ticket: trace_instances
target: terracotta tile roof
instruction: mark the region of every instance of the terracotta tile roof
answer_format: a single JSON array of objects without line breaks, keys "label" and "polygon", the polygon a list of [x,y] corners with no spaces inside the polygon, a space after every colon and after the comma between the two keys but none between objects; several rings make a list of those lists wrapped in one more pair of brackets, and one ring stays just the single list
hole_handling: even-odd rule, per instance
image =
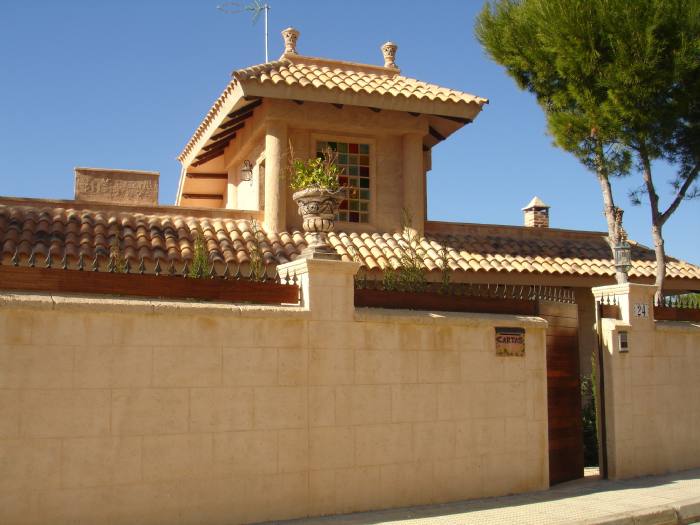
[{"label": "terracotta tile roof", "polygon": [[[121,254],[133,261],[183,261],[193,256],[193,231],[202,230],[211,260],[220,263],[244,264],[248,262],[253,230],[248,213],[167,207],[144,209],[126,206],[106,206],[74,202],[2,198],[0,202],[0,261],[6,265],[16,252],[20,258],[26,258],[34,251],[38,265],[51,250],[53,258],[68,256],[76,259],[81,251],[87,257],[108,256],[115,235],[119,238]],[[456,272],[484,272],[496,274],[507,273],[605,277],[615,275],[605,233],[502,226],[429,222],[418,250],[428,270],[438,270],[441,264],[441,252],[446,249],[449,267]],[[355,233],[335,232],[330,235],[330,242],[345,260],[359,259],[367,269],[379,271],[388,265],[397,266],[401,258],[403,239],[399,233]],[[265,260],[272,265],[294,260],[306,244],[303,232],[293,231],[266,235],[262,245]],[[654,277],[654,251],[633,242],[632,253],[634,261],[630,277]],[[670,278],[700,279],[700,267],[671,258],[667,271]]]},{"label": "terracotta tile roof", "polygon": [[266,97],[303,100],[315,100],[314,94],[321,92],[326,95],[317,101],[381,107],[390,101],[400,100],[405,104],[398,107],[388,103],[387,109],[423,112],[429,107],[431,111],[450,116],[474,118],[488,99],[400,75],[398,69],[297,55],[284,55],[280,60],[264,63],[232,72],[232,79],[210,109],[177,158],[184,161],[203,136],[217,128],[242,97]]},{"label": "terracotta tile roof", "polygon": [[261,84],[269,83],[275,85],[297,86],[357,93],[376,94],[412,99],[483,105],[489,100],[464,92],[443,87],[400,75],[396,69],[300,56],[289,56],[283,59],[239,70],[233,73],[234,78],[242,82],[253,80]]}]

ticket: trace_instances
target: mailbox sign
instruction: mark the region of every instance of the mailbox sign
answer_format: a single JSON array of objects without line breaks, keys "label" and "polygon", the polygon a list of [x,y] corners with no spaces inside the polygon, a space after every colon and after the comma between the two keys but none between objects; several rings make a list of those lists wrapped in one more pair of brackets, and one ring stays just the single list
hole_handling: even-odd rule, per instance
[{"label": "mailbox sign", "polygon": [[517,327],[495,327],[496,354],[500,356],[524,356],[525,350],[525,329]]}]

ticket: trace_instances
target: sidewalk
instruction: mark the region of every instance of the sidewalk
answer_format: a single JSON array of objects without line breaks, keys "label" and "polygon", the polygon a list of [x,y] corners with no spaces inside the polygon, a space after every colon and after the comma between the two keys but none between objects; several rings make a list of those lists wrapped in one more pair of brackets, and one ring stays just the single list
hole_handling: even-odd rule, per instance
[{"label": "sidewalk", "polygon": [[630,525],[666,525],[700,523],[700,468],[663,476],[646,477],[623,481],[581,480],[556,486],[548,491],[430,506],[405,508],[284,522],[288,525],[363,525],[385,523],[396,523],[402,525],[423,525],[427,524],[450,525],[462,524],[487,525],[517,524],[522,525],[579,524]]}]

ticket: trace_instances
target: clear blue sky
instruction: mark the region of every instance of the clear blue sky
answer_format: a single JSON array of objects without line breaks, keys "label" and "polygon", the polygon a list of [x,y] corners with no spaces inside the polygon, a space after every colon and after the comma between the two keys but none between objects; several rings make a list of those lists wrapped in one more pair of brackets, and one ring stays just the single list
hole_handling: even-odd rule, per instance
[{"label": "clear blue sky", "polygon": [[[172,204],[180,170],[175,158],[228,81],[232,70],[264,61],[262,20],[254,27],[247,15],[223,14],[215,8],[222,0],[30,0],[4,0],[0,6],[0,195],[72,199],[74,166],[85,166],[153,170],[161,172],[160,203]],[[292,24],[301,31],[298,48],[302,54],[381,64],[380,44],[390,39],[399,44],[397,62],[404,75],[484,96],[492,101],[476,120],[433,149],[433,169],[429,176],[429,219],[521,225],[521,208],[536,194],[551,206],[552,227],[605,231],[600,192],[596,180],[573,157],[551,146],[542,114],[531,95],[520,91],[502,69],[485,56],[473,33],[474,19],[483,2],[475,0],[424,2],[409,0],[378,1],[271,0],[270,55],[275,60],[283,49],[280,30]],[[685,202],[665,227],[667,253],[700,264],[700,202]],[[626,193],[639,181],[632,177],[615,183],[617,203],[626,209],[625,224],[633,239],[651,247],[648,207],[631,207]],[[668,202],[665,181],[658,184]]]}]

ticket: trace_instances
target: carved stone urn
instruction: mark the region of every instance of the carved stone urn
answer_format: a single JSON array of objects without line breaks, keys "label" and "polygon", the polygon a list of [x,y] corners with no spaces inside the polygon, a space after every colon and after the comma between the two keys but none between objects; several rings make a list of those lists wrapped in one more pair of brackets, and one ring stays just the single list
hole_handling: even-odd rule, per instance
[{"label": "carved stone urn", "polygon": [[307,247],[302,251],[301,256],[306,258],[325,259],[340,259],[340,257],[328,243],[327,234],[334,229],[334,221],[341,202],[347,198],[346,191],[343,187],[336,191],[331,191],[321,188],[309,188],[297,191],[293,195],[293,200],[298,204],[298,212],[303,220],[303,230],[309,234],[310,240]]}]

